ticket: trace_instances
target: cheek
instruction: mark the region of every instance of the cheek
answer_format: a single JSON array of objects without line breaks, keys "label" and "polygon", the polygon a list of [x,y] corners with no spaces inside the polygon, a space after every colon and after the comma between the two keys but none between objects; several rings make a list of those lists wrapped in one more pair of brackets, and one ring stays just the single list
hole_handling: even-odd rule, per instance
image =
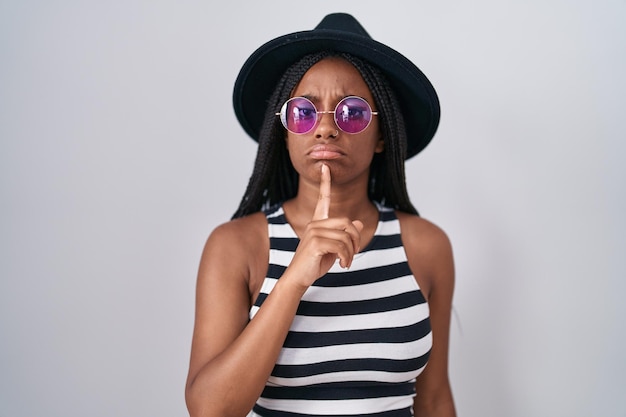
[{"label": "cheek", "polygon": [[297,142],[294,138],[290,138],[289,135],[286,135],[284,140],[284,144],[287,151],[287,153],[292,164],[293,165],[295,166],[298,162],[297,154],[298,150],[298,146]]},{"label": "cheek", "polygon": [[379,139],[376,146],[375,151],[377,153],[381,153],[383,152],[385,147],[385,143],[383,139]]},{"label": "cheek", "polygon": [[379,153],[383,152],[385,147],[384,140],[380,131],[378,121],[374,120],[371,124],[369,128],[373,129],[370,137],[369,137],[373,145],[373,149],[374,153]]},{"label": "cheek", "polygon": [[293,152],[297,150],[298,146],[298,143],[297,138],[292,137],[292,135],[288,133],[284,137],[284,141],[285,147],[288,151],[291,157]]}]

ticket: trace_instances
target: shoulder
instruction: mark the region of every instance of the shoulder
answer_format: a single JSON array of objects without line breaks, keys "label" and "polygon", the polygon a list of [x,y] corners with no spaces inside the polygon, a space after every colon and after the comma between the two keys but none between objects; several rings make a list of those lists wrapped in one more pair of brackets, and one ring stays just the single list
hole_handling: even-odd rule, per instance
[{"label": "shoulder", "polygon": [[202,255],[200,267],[201,271],[224,269],[214,276],[220,276],[227,268],[229,276],[238,276],[249,282],[251,277],[254,277],[255,273],[267,256],[267,250],[263,250],[269,247],[267,228],[267,221],[264,213],[260,212],[223,223],[216,227],[210,234],[206,242]]},{"label": "shoulder", "polygon": [[444,230],[430,221],[416,215],[402,212],[396,211],[396,215],[400,223],[401,233],[404,243],[423,250],[438,250],[450,248],[451,244],[450,240]]},{"label": "shoulder", "polygon": [[267,235],[267,221],[264,213],[259,212],[247,216],[231,220],[221,224],[214,229],[209,236],[207,243],[219,243],[220,246],[233,244],[239,246],[258,242],[258,236]]},{"label": "shoulder", "polygon": [[419,216],[397,211],[396,214],[400,223],[402,241],[405,249],[410,266],[421,287],[427,292],[431,292],[436,287],[442,285],[446,286],[451,285],[454,278],[454,272],[452,248],[451,242],[447,234],[437,225]]}]

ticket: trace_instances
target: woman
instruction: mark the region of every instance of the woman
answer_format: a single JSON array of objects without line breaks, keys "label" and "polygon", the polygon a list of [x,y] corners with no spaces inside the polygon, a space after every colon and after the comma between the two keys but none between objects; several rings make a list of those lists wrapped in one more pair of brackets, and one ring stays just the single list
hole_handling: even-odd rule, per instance
[{"label": "woman", "polygon": [[434,135],[439,119],[439,107],[435,91],[417,67],[393,49],[374,41],[351,15],[331,14],[313,30],[282,36],[261,46],[244,65],[235,84],[234,105],[240,124],[260,144],[254,171],[240,206],[231,221],[217,227],[208,238],[200,263],[197,286],[196,317],[186,395],[190,416],[315,416],[319,415],[434,416],[455,416],[447,368],[448,338],[454,275],[451,246],[444,231],[418,216],[407,195],[404,178],[404,160],[422,150]]}]

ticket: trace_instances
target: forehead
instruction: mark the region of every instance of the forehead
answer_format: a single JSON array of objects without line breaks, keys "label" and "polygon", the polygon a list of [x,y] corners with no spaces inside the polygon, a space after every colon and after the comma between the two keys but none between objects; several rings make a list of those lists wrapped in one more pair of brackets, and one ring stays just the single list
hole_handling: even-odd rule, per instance
[{"label": "forehead", "polygon": [[356,95],[364,98],[368,101],[372,102],[372,96],[367,85],[359,72],[352,64],[341,58],[335,57],[326,58],[312,66],[305,74],[294,91],[294,96],[306,96],[310,98],[321,100],[326,99],[339,99],[351,95]]}]

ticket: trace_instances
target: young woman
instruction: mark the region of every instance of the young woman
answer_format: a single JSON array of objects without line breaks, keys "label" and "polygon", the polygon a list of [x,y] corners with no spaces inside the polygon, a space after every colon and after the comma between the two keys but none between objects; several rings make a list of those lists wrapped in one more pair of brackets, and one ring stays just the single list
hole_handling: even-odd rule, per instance
[{"label": "young woman", "polygon": [[436,93],[420,70],[394,50],[373,40],[351,15],[335,14],[327,16],[314,30],[280,37],[263,45],[246,62],[235,85],[234,106],[242,126],[260,144],[255,169],[241,203],[232,220],[216,228],[207,240],[198,274],[195,325],[186,394],[187,406],[192,417],[211,416],[455,416],[455,410],[448,377],[448,339],[454,276],[451,244],[443,231],[418,215],[408,198],[404,175],[404,160],[424,149],[434,134],[440,117]]}]

